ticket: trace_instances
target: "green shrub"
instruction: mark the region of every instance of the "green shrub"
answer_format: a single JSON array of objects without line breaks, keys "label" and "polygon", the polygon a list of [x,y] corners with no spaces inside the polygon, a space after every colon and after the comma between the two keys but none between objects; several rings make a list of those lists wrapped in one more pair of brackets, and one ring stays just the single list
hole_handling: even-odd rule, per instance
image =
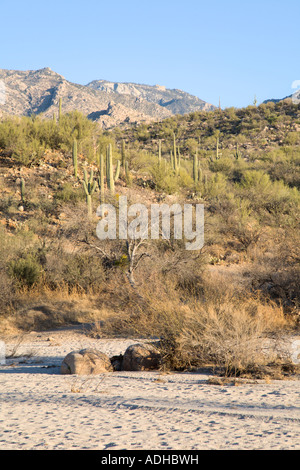
[{"label": "green shrub", "polygon": [[261,191],[259,192],[265,191],[270,188],[271,184],[270,178],[268,174],[261,170],[248,170],[244,172],[241,183],[242,187],[246,188],[247,189],[253,189]]},{"label": "green shrub", "polygon": [[96,290],[100,290],[105,277],[104,270],[100,258],[87,254],[70,254],[59,250],[55,253],[51,252],[47,258],[47,264],[45,269],[47,274],[46,282],[53,288],[55,288],[61,285],[66,285],[72,288],[78,288],[86,292],[90,289]]},{"label": "green shrub", "polygon": [[209,166],[211,171],[216,172],[222,172],[227,174],[232,170],[234,163],[232,159],[228,157],[223,157],[225,158],[221,158],[218,160],[211,161]]},{"label": "green shrub", "polygon": [[9,272],[12,277],[22,286],[32,287],[32,286],[40,281],[42,273],[42,268],[39,262],[35,256],[31,254],[28,254],[24,256],[10,262],[9,268]]},{"label": "green shrub", "polygon": [[66,183],[56,192],[55,197],[58,200],[67,203],[72,202],[70,203],[75,203],[84,200],[84,193],[82,189],[83,188],[74,188],[72,184],[70,183]]},{"label": "green shrub", "polygon": [[213,174],[211,178],[204,184],[204,189],[205,195],[209,197],[210,198],[220,198],[226,195],[227,195],[228,187],[227,180],[226,176],[222,173],[215,173],[217,174]]},{"label": "green shrub", "polygon": [[156,189],[159,191],[163,191],[169,194],[173,194],[177,191],[179,187],[178,182],[178,178],[173,174],[171,169],[169,165],[164,161],[161,166],[157,164],[152,167],[151,172],[155,185]]}]

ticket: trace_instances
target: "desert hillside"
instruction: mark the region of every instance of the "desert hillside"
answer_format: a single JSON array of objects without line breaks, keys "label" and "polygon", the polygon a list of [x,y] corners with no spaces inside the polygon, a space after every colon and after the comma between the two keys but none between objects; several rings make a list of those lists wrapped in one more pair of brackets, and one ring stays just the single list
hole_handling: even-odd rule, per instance
[{"label": "desert hillside", "polygon": [[[179,369],[212,362],[229,371],[245,370],[260,360],[257,347],[260,340],[271,335],[299,331],[299,260],[300,106],[288,101],[238,109],[199,111],[125,129],[106,130],[78,111],[62,112],[52,104],[55,118],[43,119],[39,116],[2,118],[0,123],[1,173],[0,227],[1,247],[0,254],[1,324],[2,332],[14,328],[28,331],[79,323],[93,323],[97,335],[135,335],[163,338],[167,349],[166,366]],[[205,210],[205,242],[202,250],[187,251],[183,240],[176,240],[172,232],[170,239],[146,240],[142,243],[122,240],[99,240],[95,234],[99,218],[96,211],[101,199],[116,206],[121,195],[126,195],[129,203],[143,203],[147,208],[152,203],[202,203]]]}]

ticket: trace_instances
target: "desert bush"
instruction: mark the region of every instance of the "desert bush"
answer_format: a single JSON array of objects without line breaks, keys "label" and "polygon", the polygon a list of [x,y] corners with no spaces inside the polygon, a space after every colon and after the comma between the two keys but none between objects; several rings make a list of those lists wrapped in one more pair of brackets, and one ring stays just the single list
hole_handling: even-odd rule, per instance
[{"label": "desert bush", "polygon": [[84,192],[82,188],[76,188],[70,183],[66,183],[58,189],[55,194],[55,199],[64,203],[76,203],[84,200],[85,196]]},{"label": "desert bush", "polygon": [[164,161],[161,165],[155,164],[151,169],[151,174],[155,184],[157,191],[165,192],[169,194],[173,194],[178,190],[179,186],[178,182],[178,178],[173,174],[169,164]]},{"label": "desert bush", "polygon": [[105,273],[100,259],[92,254],[82,253],[67,253],[61,249],[58,248],[56,253],[52,252],[47,255],[47,263],[45,267],[45,273],[46,275],[45,282],[50,288],[57,289],[61,285],[67,286],[71,292],[75,288],[85,293],[92,292],[101,291],[103,282],[105,281]]},{"label": "desert bush", "polygon": [[244,371],[251,365],[270,361],[270,355],[264,353],[267,335],[282,326],[284,322],[283,314],[280,308],[274,306],[261,304],[253,299],[233,299],[228,296],[220,302],[216,299],[199,309],[196,314],[189,318],[180,337],[177,340],[184,359],[192,365],[198,361],[198,365],[211,364],[222,369],[226,375],[236,375]]},{"label": "desert bush", "polygon": [[11,310],[12,312],[15,296],[15,292],[12,280],[9,276],[6,271],[3,267],[0,267],[0,290],[1,294],[0,299],[0,316],[4,316],[7,315]]},{"label": "desert bush", "polygon": [[27,287],[31,287],[36,284],[41,280],[42,268],[40,263],[35,255],[29,253],[11,261],[9,265],[9,271],[10,275],[14,278],[21,287],[25,286]]},{"label": "desert bush", "polygon": [[286,312],[295,314],[299,317],[300,295],[300,248],[299,225],[298,223],[293,226],[280,230],[273,244],[273,249],[268,251],[256,262],[252,266],[253,287],[258,290],[263,292],[267,296],[283,306]]},{"label": "desert bush", "polygon": [[74,138],[78,139],[79,152],[84,154],[91,159],[95,158],[97,147],[97,143],[99,136],[99,130],[96,124],[78,111],[73,111],[62,116],[59,123],[55,123],[51,120],[44,120],[36,116],[28,117],[8,117],[0,122],[0,147],[11,153],[16,161],[21,164],[27,166],[37,163],[43,155],[46,149],[59,150],[66,152],[71,151]]},{"label": "desert bush", "polygon": [[214,160],[211,162],[210,163],[210,170],[214,172],[222,172],[226,174],[229,174],[233,167],[234,163],[232,159],[228,157],[223,157],[225,158],[221,158],[218,160]]},{"label": "desert bush", "polygon": [[243,175],[242,181],[241,184],[243,188],[256,190],[254,191],[265,192],[271,185],[271,183],[270,178],[268,174],[261,170],[246,170]]},{"label": "desert bush", "polygon": [[[266,348],[269,336],[282,333],[287,324],[281,307],[256,296],[250,295],[243,290],[236,290],[232,285],[225,283],[221,277],[211,276],[205,274],[202,284],[202,294],[200,298],[191,297],[183,306],[180,302],[176,310],[182,314],[175,323],[176,327],[172,328],[172,321],[168,323],[169,327],[161,338],[161,344],[166,366],[172,369],[187,369],[195,367],[211,366],[217,368],[227,375],[238,375],[254,364],[265,364],[276,356],[273,350]],[[178,302],[178,291],[176,297]]]},{"label": "desert bush", "polygon": [[284,141],[284,144],[289,145],[296,145],[300,143],[300,132],[292,131],[294,132],[289,132],[286,137]]},{"label": "desert bush", "polygon": [[214,173],[209,179],[208,177],[207,185],[206,183],[204,189],[205,195],[209,198],[221,198],[227,195],[228,190],[227,177],[222,173]]}]

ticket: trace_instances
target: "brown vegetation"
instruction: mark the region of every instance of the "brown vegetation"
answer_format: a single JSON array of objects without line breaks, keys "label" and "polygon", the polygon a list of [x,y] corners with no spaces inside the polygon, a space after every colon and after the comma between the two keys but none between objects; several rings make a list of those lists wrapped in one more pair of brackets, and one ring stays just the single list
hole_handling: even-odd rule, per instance
[{"label": "brown vegetation", "polygon": [[[180,370],[210,364],[229,374],[239,374],[276,359],[276,353],[265,347],[269,338],[299,328],[300,243],[299,236],[299,175],[300,149],[295,128],[300,118],[299,107],[291,104],[273,105],[256,108],[198,113],[135,129],[124,135],[117,129],[110,133],[103,133],[79,114],[64,115],[60,125],[29,119],[0,122],[1,169],[0,230],[0,318],[2,330],[14,327],[25,330],[47,328],[74,322],[88,322],[95,324],[94,335],[136,335],[159,338],[165,360],[165,366]],[[106,200],[115,204],[121,194],[128,195],[129,203],[139,201],[148,205],[154,202],[202,202],[205,207],[205,245],[201,251],[188,252],[179,240],[157,240],[134,246],[120,240],[101,242],[96,237],[97,216],[88,217],[82,182],[84,167],[98,176],[99,166],[98,155],[111,142],[115,163],[122,158],[122,139],[126,138],[126,159],[131,177],[122,170],[113,194],[105,192]],[[181,157],[180,167],[176,174],[170,165],[170,151],[174,142],[171,131],[175,131]],[[74,137],[79,139],[78,178],[74,176],[71,151]],[[193,154],[198,152],[201,179],[193,180]],[[162,163],[158,165],[158,137],[163,138]],[[97,189],[92,196],[93,215],[98,204],[99,194]],[[215,135],[220,139],[220,154],[216,154]],[[263,121],[269,122],[270,129],[264,130]],[[26,190],[19,185],[23,178]]]}]

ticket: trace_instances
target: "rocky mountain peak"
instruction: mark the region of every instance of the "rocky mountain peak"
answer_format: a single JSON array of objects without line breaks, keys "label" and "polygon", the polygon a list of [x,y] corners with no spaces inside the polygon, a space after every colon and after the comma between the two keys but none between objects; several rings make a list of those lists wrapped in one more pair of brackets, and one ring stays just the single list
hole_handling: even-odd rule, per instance
[{"label": "rocky mountain peak", "polygon": [[53,113],[57,113],[59,98],[62,99],[62,112],[69,112],[73,110],[78,110],[92,119],[99,121],[104,128],[110,128],[127,123],[149,122],[155,120],[160,120],[176,114],[182,114],[202,110],[211,110],[215,107],[196,97],[180,90],[171,90],[161,85],[144,85],[133,83],[112,82],[104,80],[94,80],[86,85],[82,85],[70,82],[61,75],[55,72],[48,66],[41,69],[24,71],[0,69],[0,80],[5,89],[5,103],[0,102],[0,115],[23,115],[40,114],[48,118],[52,117]]}]

